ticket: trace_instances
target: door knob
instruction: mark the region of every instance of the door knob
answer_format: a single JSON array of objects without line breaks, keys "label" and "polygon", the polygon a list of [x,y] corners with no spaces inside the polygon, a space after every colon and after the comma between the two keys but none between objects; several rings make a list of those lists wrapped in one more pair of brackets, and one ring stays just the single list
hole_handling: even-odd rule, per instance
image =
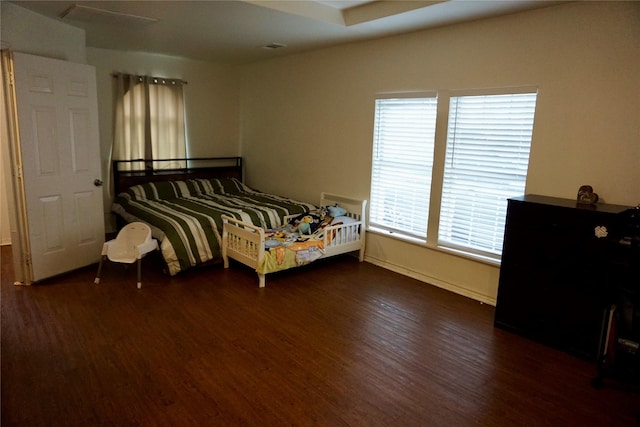
[{"label": "door knob", "polygon": [[95,179],[94,182],[93,182],[96,187],[102,186],[103,185],[103,181],[99,179]]}]

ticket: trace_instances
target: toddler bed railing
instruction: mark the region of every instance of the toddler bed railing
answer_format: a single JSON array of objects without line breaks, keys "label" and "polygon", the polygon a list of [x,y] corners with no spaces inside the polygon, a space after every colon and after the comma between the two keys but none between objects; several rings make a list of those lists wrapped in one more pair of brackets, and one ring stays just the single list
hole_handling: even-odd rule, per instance
[{"label": "toddler bed railing", "polygon": [[[322,255],[316,259],[325,258],[341,254],[358,251],[360,261],[364,260],[365,244],[366,214],[367,200],[356,199],[322,192],[320,206],[332,206],[337,205],[346,210],[344,216],[350,218],[350,220],[323,228],[319,238]],[[264,259],[268,254],[265,248],[265,230],[251,224],[223,215],[222,254],[225,269],[229,267],[229,257],[256,270],[258,274],[260,287],[265,287],[265,275],[271,271],[264,271]]]}]

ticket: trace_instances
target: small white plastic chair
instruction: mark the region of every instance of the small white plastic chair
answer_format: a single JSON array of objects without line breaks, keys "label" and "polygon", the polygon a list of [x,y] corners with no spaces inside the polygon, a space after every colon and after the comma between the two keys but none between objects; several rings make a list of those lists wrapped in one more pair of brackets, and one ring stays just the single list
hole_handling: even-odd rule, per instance
[{"label": "small white plastic chair", "polygon": [[151,229],[147,224],[140,222],[132,222],[122,228],[115,239],[105,242],[103,246],[102,252],[97,274],[94,283],[99,285],[102,266],[105,257],[114,262],[131,264],[137,261],[138,265],[137,269],[138,275],[137,288],[141,289],[141,259],[148,253],[159,248],[156,240],[151,237]]}]

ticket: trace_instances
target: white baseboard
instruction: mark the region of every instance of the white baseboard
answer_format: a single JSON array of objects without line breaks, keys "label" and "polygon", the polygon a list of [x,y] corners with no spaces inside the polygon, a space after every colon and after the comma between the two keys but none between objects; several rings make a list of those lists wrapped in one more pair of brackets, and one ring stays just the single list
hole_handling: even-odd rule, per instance
[{"label": "white baseboard", "polygon": [[403,267],[378,259],[369,256],[365,256],[365,261],[369,262],[375,265],[418,280],[427,284],[435,286],[478,301],[484,303],[494,306],[496,305],[496,299],[469,289],[463,286],[441,280],[437,278]]}]

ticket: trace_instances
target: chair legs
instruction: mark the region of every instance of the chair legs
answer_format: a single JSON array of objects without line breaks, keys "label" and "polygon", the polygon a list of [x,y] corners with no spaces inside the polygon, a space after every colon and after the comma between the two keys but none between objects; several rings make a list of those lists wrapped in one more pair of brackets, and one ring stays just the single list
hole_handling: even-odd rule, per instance
[{"label": "chair legs", "polygon": [[95,285],[100,283],[100,278],[102,266],[105,256],[101,256],[100,260],[96,277],[94,280]]},{"label": "chair legs", "polygon": [[[138,259],[137,260],[137,288],[141,290],[142,284],[142,279],[141,281],[142,272],[141,263],[142,259],[140,258]],[[101,271],[102,269],[104,259],[105,260],[106,256],[102,256],[100,259],[97,273],[95,278],[94,281],[95,284],[99,284],[100,282]]]}]

